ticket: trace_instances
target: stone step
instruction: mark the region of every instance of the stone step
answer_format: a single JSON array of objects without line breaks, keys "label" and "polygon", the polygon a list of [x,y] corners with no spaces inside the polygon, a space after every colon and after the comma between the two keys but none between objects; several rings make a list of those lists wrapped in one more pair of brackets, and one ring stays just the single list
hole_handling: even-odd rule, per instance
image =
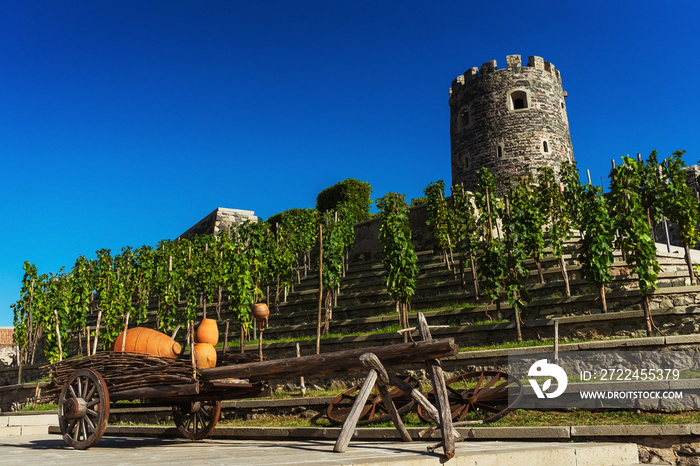
[{"label": "stone step", "polygon": [[47,433],[50,426],[58,426],[58,419],[57,414],[35,413],[10,413],[0,415],[0,436],[38,435]]}]

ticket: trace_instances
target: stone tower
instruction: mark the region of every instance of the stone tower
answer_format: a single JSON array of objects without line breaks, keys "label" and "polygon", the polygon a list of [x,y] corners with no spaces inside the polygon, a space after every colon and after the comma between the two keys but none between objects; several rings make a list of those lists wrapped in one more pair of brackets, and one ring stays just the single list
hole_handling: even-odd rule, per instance
[{"label": "stone tower", "polygon": [[559,71],[550,63],[537,56],[530,56],[527,66],[521,66],[521,55],[506,56],[507,68],[498,70],[495,60],[484,63],[480,70],[475,67],[455,79],[450,89],[450,119],[452,184],[462,183],[467,190],[475,191],[477,182],[477,173],[481,167],[488,167],[496,177],[500,192],[507,185],[509,178],[544,165],[550,165],[557,175],[562,162],[574,160],[565,102],[568,93],[563,90]]}]

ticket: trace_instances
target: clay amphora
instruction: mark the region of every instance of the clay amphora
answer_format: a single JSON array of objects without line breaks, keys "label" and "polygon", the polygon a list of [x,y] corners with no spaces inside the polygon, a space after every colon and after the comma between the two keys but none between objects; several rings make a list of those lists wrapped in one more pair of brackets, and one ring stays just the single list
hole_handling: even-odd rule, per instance
[{"label": "clay amphora", "polygon": [[[142,327],[135,327],[128,330],[124,350],[127,352],[135,352],[148,354],[162,357],[175,358],[181,351],[181,346],[166,334],[150,329]],[[113,349],[115,351],[121,351],[123,335],[123,331],[116,339]]]},{"label": "clay amphora", "polygon": [[269,315],[269,310],[268,306],[264,303],[257,303],[252,306],[252,314],[256,321],[261,322],[266,322]]},{"label": "clay amphora", "polygon": [[198,343],[209,343],[215,345],[218,343],[219,337],[218,327],[215,319],[204,318],[199,325],[195,333],[195,341]]},{"label": "clay amphora", "polygon": [[215,347],[209,343],[196,343],[194,348],[196,364],[199,369],[205,368],[216,367],[217,355]]}]

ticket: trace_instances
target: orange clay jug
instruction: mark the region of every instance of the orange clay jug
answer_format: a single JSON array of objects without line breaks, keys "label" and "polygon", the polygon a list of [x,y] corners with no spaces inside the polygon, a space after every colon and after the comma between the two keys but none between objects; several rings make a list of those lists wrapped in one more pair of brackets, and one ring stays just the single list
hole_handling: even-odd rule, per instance
[{"label": "orange clay jug", "polygon": [[[181,352],[181,345],[165,334],[154,330],[142,327],[135,327],[127,330],[126,342],[123,351],[143,353],[161,357],[174,358]],[[122,332],[117,338],[114,345],[113,351],[121,351],[124,332]]]},{"label": "orange clay jug", "polygon": [[212,344],[208,343],[195,343],[194,349],[196,364],[199,369],[214,367],[216,366],[217,356],[216,350]]},{"label": "orange clay jug", "polygon": [[218,343],[219,336],[218,327],[215,319],[203,318],[196,331],[195,336],[195,341],[198,343],[208,343],[214,346]]}]

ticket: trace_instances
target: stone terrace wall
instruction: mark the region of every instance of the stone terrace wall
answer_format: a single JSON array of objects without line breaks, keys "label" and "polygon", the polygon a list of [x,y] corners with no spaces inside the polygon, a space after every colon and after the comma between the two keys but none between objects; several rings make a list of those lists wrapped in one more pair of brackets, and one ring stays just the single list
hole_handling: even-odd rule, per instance
[{"label": "stone terrace wall", "polygon": [[[380,217],[356,224],[354,227],[355,231],[355,241],[353,253],[353,260],[373,259],[381,256],[381,246],[378,238],[381,221]],[[409,220],[412,233],[413,243],[416,251],[421,251],[431,249],[435,247],[432,229],[426,224],[428,217],[426,204],[422,204],[409,209]]]}]

